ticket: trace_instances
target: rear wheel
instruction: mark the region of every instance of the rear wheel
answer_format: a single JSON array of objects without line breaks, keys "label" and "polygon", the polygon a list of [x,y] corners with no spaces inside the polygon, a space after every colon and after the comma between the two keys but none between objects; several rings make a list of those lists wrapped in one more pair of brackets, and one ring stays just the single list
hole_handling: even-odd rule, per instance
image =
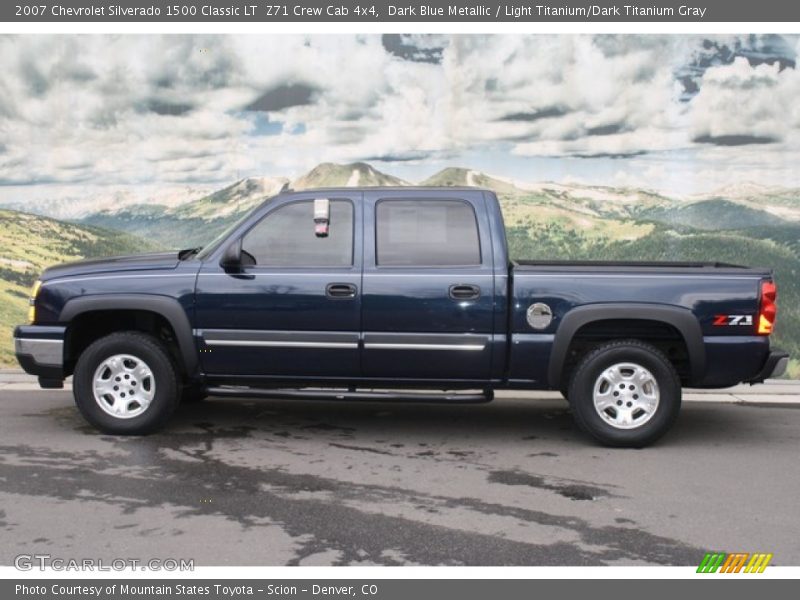
[{"label": "rear wheel", "polygon": [[582,359],[570,378],[568,394],[576,422],[584,430],[604,445],[626,447],[642,447],[654,442],[672,426],[680,410],[681,398],[680,380],[672,364],[657,348],[636,340],[623,340],[606,344],[595,349]]},{"label": "rear wheel", "polygon": [[74,370],[73,390],[76,403],[84,418],[98,429],[106,433],[126,435],[137,435],[146,434],[161,428],[168,420],[178,404],[178,378],[167,349],[154,337],[136,332],[119,332],[94,341],[81,355]]}]

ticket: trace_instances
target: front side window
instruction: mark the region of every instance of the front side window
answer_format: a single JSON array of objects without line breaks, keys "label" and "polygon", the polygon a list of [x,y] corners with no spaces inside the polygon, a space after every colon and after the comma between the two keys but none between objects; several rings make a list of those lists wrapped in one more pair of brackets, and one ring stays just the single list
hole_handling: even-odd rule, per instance
[{"label": "front side window", "polygon": [[314,204],[312,200],[287,204],[273,211],[244,236],[241,249],[253,256],[256,266],[293,267],[345,267],[353,265],[353,204],[346,200],[330,200],[330,225],[328,235],[320,238],[315,234],[314,211]]},{"label": "front side window", "polygon": [[461,200],[381,200],[376,207],[376,220],[377,238],[376,242],[377,262],[378,266],[467,266],[478,265],[482,262],[476,217],[471,205]]}]

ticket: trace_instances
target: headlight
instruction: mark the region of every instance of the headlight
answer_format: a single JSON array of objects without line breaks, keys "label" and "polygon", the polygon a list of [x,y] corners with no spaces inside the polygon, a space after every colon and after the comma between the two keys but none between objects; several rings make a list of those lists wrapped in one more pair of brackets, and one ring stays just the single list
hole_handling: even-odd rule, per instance
[{"label": "headlight", "polygon": [[34,284],[32,289],[30,298],[29,302],[28,315],[28,323],[31,324],[35,323],[36,315],[35,301],[41,286],[41,281],[37,280]]}]

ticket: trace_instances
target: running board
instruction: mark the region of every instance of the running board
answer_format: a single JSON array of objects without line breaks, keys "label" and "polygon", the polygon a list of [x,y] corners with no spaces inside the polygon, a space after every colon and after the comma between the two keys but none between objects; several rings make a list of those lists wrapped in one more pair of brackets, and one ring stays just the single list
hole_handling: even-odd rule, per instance
[{"label": "running board", "polygon": [[316,389],[312,390],[300,389],[273,389],[234,387],[223,387],[208,387],[207,392],[209,396],[251,398],[327,400],[386,402],[423,403],[475,404],[492,402],[494,395],[493,390],[488,390],[483,393],[417,393],[386,391],[353,391]]}]

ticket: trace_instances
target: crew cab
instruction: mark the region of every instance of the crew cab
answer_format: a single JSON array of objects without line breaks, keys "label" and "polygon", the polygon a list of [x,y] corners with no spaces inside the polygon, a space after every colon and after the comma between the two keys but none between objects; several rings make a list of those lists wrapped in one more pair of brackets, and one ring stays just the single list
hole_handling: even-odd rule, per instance
[{"label": "crew cab", "polygon": [[575,262],[510,261],[500,206],[494,192],[473,188],[397,188],[336,188],[283,192],[267,200],[202,249],[70,263],[46,269],[36,284],[30,303],[29,324],[15,328],[17,360],[45,388],[59,387],[72,374],[75,401],[83,416],[98,429],[113,434],[146,434],[163,426],[179,403],[209,395],[466,402],[491,400],[496,389],[559,390],[567,398],[578,425],[601,443],[619,446],[644,446],[667,432],[679,413],[682,386],[716,388],[781,375],[787,366],[788,354],[769,346],[776,315],[776,287],[770,270],[711,263]]}]

